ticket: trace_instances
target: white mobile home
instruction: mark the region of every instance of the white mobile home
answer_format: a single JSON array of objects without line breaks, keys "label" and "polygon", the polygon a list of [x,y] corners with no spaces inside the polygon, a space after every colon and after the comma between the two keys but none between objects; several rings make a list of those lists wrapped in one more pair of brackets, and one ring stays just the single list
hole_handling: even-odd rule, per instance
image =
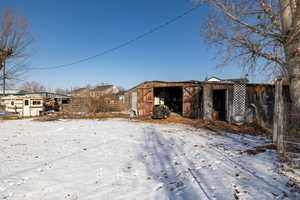
[{"label": "white mobile home", "polygon": [[44,98],[35,96],[10,96],[6,97],[2,98],[3,103],[5,106],[5,111],[11,113],[17,113],[19,116],[24,117],[29,117],[40,116],[41,114],[44,110]]}]

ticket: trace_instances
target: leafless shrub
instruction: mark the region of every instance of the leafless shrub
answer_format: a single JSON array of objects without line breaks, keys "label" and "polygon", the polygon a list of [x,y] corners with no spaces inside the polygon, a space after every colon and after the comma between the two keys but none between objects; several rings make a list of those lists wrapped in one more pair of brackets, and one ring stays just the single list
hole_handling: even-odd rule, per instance
[{"label": "leafless shrub", "polygon": [[21,87],[21,89],[29,92],[42,92],[46,91],[46,88],[44,86],[37,82],[33,81],[29,82],[25,82]]},{"label": "leafless shrub", "polygon": [[103,95],[95,97],[89,97],[88,100],[90,111],[92,113],[110,112],[112,111],[110,106],[111,100],[115,99],[115,95],[113,94],[107,94]]}]

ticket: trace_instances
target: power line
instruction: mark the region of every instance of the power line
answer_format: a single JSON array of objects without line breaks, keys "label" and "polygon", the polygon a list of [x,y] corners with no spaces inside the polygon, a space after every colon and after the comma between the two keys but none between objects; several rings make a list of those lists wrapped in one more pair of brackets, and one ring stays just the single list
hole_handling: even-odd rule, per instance
[{"label": "power line", "polygon": [[38,67],[28,68],[31,70],[47,70],[61,68],[70,66],[84,62],[93,59],[97,57],[100,57],[118,50],[131,44],[148,36],[164,28],[169,25],[174,23],[180,19],[188,15],[200,7],[200,4],[196,4],[196,5],[187,10],[181,14],[173,18],[172,18],[165,22],[135,37],[116,46],[109,49],[103,51],[95,55],[91,56],[78,60],[65,64],[47,67]]}]

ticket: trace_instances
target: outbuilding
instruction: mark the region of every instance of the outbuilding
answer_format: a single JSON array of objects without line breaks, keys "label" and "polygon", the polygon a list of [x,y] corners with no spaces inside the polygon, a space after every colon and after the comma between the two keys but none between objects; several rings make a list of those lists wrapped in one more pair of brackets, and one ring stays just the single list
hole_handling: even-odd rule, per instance
[{"label": "outbuilding", "polygon": [[240,122],[256,122],[262,126],[270,128],[273,121],[274,105],[275,89],[273,84],[256,84],[248,83],[248,79],[229,79],[223,80],[216,77],[212,77],[203,81],[194,81],[172,82],[154,81],[144,82],[125,92],[125,109],[128,111],[133,111],[140,117],[147,117],[152,115],[152,110],[155,105],[163,104],[169,107],[171,111],[179,114],[185,117],[200,119],[226,121],[231,123]]},{"label": "outbuilding", "polygon": [[201,87],[200,86],[200,82],[196,81],[174,82],[152,81],[142,83],[135,87],[125,92],[125,109],[128,111],[132,110],[137,113],[137,115],[142,117],[151,116],[153,107],[156,105],[163,104],[169,107],[171,111],[187,117],[197,117],[200,113],[201,105],[199,96]]}]

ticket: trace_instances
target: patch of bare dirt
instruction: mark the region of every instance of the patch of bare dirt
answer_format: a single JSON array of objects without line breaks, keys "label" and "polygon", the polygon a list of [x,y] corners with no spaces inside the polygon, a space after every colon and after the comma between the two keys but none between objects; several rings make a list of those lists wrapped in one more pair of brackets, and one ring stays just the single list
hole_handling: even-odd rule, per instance
[{"label": "patch of bare dirt", "polygon": [[242,152],[240,153],[243,154],[255,155],[261,153],[262,153],[268,150],[274,150],[278,149],[276,147],[276,145],[272,144],[268,145],[260,146],[253,148],[255,149],[249,149]]},{"label": "patch of bare dirt", "polygon": [[300,153],[300,145],[298,144],[287,143],[285,146],[285,147],[288,152],[299,153]]},{"label": "patch of bare dirt", "polygon": [[16,115],[12,115],[14,116],[8,116],[0,117],[0,120],[17,120],[22,118]]}]

